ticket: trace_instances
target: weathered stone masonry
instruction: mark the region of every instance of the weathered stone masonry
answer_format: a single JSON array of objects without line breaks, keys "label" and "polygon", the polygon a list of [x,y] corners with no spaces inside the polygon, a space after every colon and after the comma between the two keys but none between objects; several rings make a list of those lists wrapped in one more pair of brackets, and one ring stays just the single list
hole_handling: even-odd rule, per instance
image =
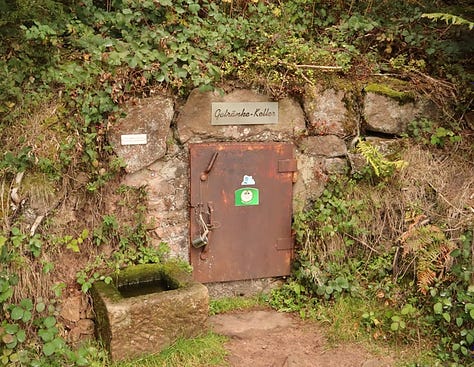
[{"label": "weathered stone masonry", "polygon": [[[189,243],[188,232],[189,221],[188,208],[189,183],[188,160],[188,144],[209,141],[270,141],[291,142],[295,143],[298,166],[298,179],[294,186],[294,211],[301,210],[307,202],[318,197],[322,192],[329,174],[344,172],[350,168],[350,162],[348,158],[351,140],[361,131],[387,134],[397,136],[404,132],[408,124],[416,118],[430,114],[426,101],[415,101],[402,104],[386,96],[370,92],[364,94],[362,106],[353,107],[354,97],[351,92],[318,86],[312,86],[307,89],[302,106],[293,98],[285,98],[279,101],[279,120],[277,124],[259,125],[239,125],[211,126],[211,102],[268,102],[271,98],[251,90],[237,89],[222,96],[217,93],[194,90],[183,105],[177,107],[172,96],[158,96],[142,100],[127,111],[127,116],[121,120],[109,131],[108,138],[116,153],[127,165],[123,184],[136,187],[147,186],[149,214],[156,224],[154,240],[167,242],[175,256],[187,260]],[[148,140],[146,145],[121,145],[120,139],[122,134],[147,134]]]}]

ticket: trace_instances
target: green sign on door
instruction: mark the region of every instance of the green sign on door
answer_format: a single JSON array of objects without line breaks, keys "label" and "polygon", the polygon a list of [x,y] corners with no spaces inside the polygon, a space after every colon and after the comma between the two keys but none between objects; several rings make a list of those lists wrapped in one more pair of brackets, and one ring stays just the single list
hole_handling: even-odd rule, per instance
[{"label": "green sign on door", "polygon": [[256,188],[240,188],[235,191],[235,206],[246,206],[259,205],[259,190]]}]

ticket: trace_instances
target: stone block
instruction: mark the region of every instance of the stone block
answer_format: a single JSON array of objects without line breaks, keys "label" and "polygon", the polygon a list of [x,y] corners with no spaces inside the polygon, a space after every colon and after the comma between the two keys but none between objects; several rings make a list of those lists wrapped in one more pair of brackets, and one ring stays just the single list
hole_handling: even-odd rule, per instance
[{"label": "stone block", "polygon": [[69,322],[76,322],[80,320],[81,316],[81,311],[83,308],[82,296],[73,296],[65,299],[61,308],[60,316],[65,320]]},{"label": "stone block", "polygon": [[329,178],[325,172],[324,165],[325,158],[306,155],[304,154],[298,154],[298,179],[293,188],[293,211],[296,212],[303,210],[307,203],[318,198],[323,192]]},{"label": "stone block", "polygon": [[179,156],[171,157],[167,156],[153,163],[145,169],[126,175],[123,180],[122,183],[128,186],[137,187],[147,187],[147,213],[148,217],[155,230],[151,240],[154,245],[159,245],[160,242],[166,242],[172,250],[173,255],[185,260],[188,258],[189,232],[188,226],[189,224],[188,209],[189,177],[187,156]]},{"label": "stone block", "polygon": [[344,174],[348,172],[349,168],[347,160],[343,158],[329,158],[325,160],[325,171],[328,175],[337,174]]},{"label": "stone block", "polygon": [[428,103],[423,101],[408,102],[403,104],[396,100],[387,96],[372,92],[366,94],[364,101],[364,115],[366,123],[366,128],[368,131],[379,132],[387,134],[400,135],[405,132],[409,123],[422,116],[429,116],[433,114]]},{"label": "stone block", "polygon": [[[173,99],[161,96],[140,100],[136,105],[128,107],[126,117],[120,120],[110,128],[108,135],[108,139],[117,155],[123,159],[126,164],[125,170],[128,172],[135,172],[149,165],[166,154],[167,145],[167,141],[170,135],[170,127],[174,112]],[[137,134],[145,134],[147,138],[146,144],[128,145],[122,145],[121,139],[122,135],[134,135]]]},{"label": "stone block", "polygon": [[211,125],[211,107],[213,102],[268,102],[272,101],[270,97],[265,95],[259,94],[251,90],[242,89],[238,89],[224,95],[214,92],[201,92],[197,89],[194,89],[179,114],[177,121],[177,126],[179,139],[182,143],[195,142],[212,139],[227,140],[254,141],[274,140],[281,141],[286,141],[298,136],[306,130],[304,114],[300,105],[294,100],[290,98],[284,98],[278,102],[278,112],[279,120],[277,124],[254,125],[225,125],[219,126]]},{"label": "stone block", "polygon": [[[203,332],[207,327],[209,297],[207,288],[202,284],[192,281],[190,275],[179,268],[174,264],[148,264],[128,267],[121,271],[111,284],[107,284],[101,281],[93,283],[92,294],[96,319],[96,332],[110,353],[112,360],[127,360],[140,357],[148,354],[158,353],[181,337],[193,337]],[[163,290],[150,292],[125,297],[122,289],[123,286],[141,287],[146,288],[151,282],[160,284]]]},{"label": "stone block", "polygon": [[331,158],[338,157],[343,157],[347,155],[347,148],[345,142],[340,138],[334,135],[327,135],[323,136],[312,136],[302,139],[300,145],[300,149],[306,154],[312,156],[323,156]]},{"label": "stone block", "polygon": [[331,135],[344,136],[356,129],[356,120],[353,113],[346,105],[346,93],[342,90],[338,90],[331,88],[325,89],[321,86],[316,85],[312,86],[307,85],[304,100],[304,109],[309,121],[309,129],[311,135]]}]

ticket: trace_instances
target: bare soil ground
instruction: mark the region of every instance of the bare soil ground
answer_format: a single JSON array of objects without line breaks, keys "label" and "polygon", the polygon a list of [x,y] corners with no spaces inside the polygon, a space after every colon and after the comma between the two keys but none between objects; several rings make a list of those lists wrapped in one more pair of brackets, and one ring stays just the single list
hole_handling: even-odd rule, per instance
[{"label": "bare soil ground", "polygon": [[322,331],[315,323],[301,320],[289,314],[279,313],[272,310],[254,310],[248,311],[222,314],[210,317],[211,328],[217,333],[228,336],[230,339],[226,347],[229,352],[228,360],[231,366],[236,367],[390,367],[394,365],[393,359],[389,356],[377,356],[370,353],[362,346],[355,344],[345,344],[334,347],[330,347],[325,339]]}]

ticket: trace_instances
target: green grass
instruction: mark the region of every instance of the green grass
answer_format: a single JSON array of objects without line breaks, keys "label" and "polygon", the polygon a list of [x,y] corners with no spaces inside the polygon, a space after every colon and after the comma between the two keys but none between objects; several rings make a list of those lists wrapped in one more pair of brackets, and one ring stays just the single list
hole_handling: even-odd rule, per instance
[{"label": "green grass", "polygon": [[128,362],[117,362],[110,365],[114,367],[184,367],[224,366],[228,364],[225,360],[227,353],[224,347],[227,337],[210,332],[208,333],[198,337],[190,339],[178,339],[175,343],[158,354],[148,356]]},{"label": "green grass", "polygon": [[382,315],[390,310],[390,306],[386,306],[382,302],[375,299],[364,299],[352,297],[340,297],[334,303],[328,304],[318,304],[317,310],[311,315],[318,320],[320,326],[324,329],[324,334],[328,341],[329,345],[335,346],[342,343],[354,343],[359,344],[372,354],[377,355],[383,355],[390,354],[395,362],[395,366],[417,367],[440,366],[439,361],[430,354],[433,347],[430,340],[422,339],[415,343],[400,343],[391,339],[389,334],[380,327],[375,327],[365,328],[361,325],[362,315],[371,311],[376,313],[374,317],[378,317],[378,322],[382,321]]},{"label": "green grass", "polygon": [[210,300],[209,311],[209,315],[214,315],[227,312],[239,310],[243,310],[256,307],[265,306],[269,306],[264,296],[256,296],[254,297],[228,297]]}]

